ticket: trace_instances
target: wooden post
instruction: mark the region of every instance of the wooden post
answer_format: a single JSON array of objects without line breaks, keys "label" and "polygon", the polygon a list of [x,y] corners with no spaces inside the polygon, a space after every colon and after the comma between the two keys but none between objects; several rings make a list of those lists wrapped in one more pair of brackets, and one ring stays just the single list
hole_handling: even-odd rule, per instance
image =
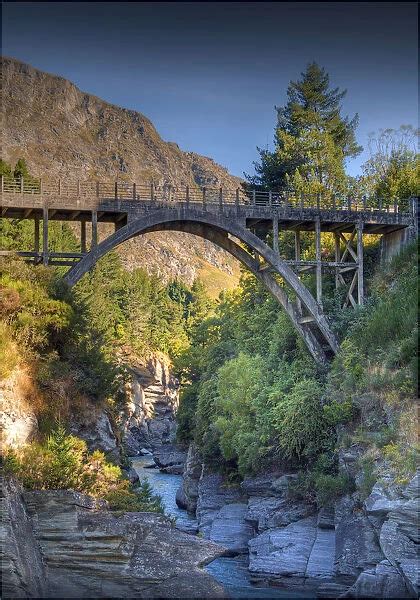
[{"label": "wooden post", "polygon": [[93,210],[95,211],[92,211],[92,232],[91,249],[93,249],[97,244],[97,211]]},{"label": "wooden post", "polygon": [[349,194],[347,201],[348,199],[348,211],[351,211],[351,197]]},{"label": "wooden post", "polygon": [[96,196],[99,197],[100,195],[100,183],[98,180],[96,183]]},{"label": "wooden post", "polygon": [[322,305],[322,276],[321,253],[321,237],[320,220],[318,217],[315,222],[315,234],[316,256],[316,295],[318,303]]},{"label": "wooden post", "polygon": [[304,208],[304,196],[303,191],[300,195],[300,207],[302,211]]},{"label": "wooden post", "polygon": [[317,209],[320,210],[320,193],[318,193],[317,196]]},{"label": "wooden post", "polygon": [[187,184],[186,189],[186,201],[188,205],[190,201],[189,189],[189,187]]},{"label": "wooden post", "polygon": [[[338,263],[340,262],[340,238],[338,233],[334,233],[335,247],[335,262]],[[340,273],[339,266],[336,266],[335,271],[335,281],[336,289],[338,289],[340,285],[339,275]]]},{"label": "wooden post", "polygon": [[58,195],[61,196],[61,179],[59,179],[58,182]]},{"label": "wooden post", "polygon": [[[301,257],[301,248],[300,231],[295,231],[295,259],[296,261],[300,261]],[[296,297],[296,301],[298,312],[301,316],[302,312],[302,306],[301,301],[299,297]],[[300,280],[300,276],[298,275],[298,276]]]},{"label": "wooden post", "polygon": [[360,220],[357,225],[357,248],[358,266],[358,270],[357,274],[358,278],[358,304],[363,306],[364,300],[364,265],[363,242],[363,222]]},{"label": "wooden post", "polygon": [[43,263],[45,266],[48,265],[48,209],[44,204],[43,209]]},{"label": "wooden post", "polygon": [[81,251],[83,254],[87,252],[86,241],[86,221],[82,220],[81,223]]},{"label": "wooden post", "polygon": [[278,216],[277,216],[273,218],[273,250],[277,253],[275,254],[279,254],[279,227]]},{"label": "wooden post", "polygon": [[256,205],[256,192],[254,189],[252,192],[252,199],[253,205]]},{"label": "wooden post", "polygon": [[1,175],[1,193],[5,192],[4,191],[4,177],[5,176]]},{"label": "wooden post", "polygon": [[154,183],[152,180],[151,185],[151,200],[154,201]]},{"label": "wooden post", "polygon": [[24,181],[23,176],[20,176],[20,191],[22,195],[24,192]]},{"label": "wooden post", "polygon": [[239,207],[240,191],[238,187],[236,190],[235,199],[235,203],[237,208]]},{"label": "wooden post", "polygon": [[77,197],[81,196],[80,195],[80,180],[77,180]]},{"label": "wooden post", "polygon": [[35,215],[34,220],[34,251],[38,254],[39,254],[40,248],[40,219],[38,215]]},{"label": "wooden post", "polygon": [[397,198],[395,198],[394,201],[394,213],[397,213],[398,211],[398,207]]},{"label": "wooden post", "polygon": [[223,189],[224,188],[220,187],[219,192],[219,205],[222,206],[223,204]]},{"label": "wooden post", "polygon": [[363,207],[364,212],[366,209],[366,195],[363,195],[362,199]]},{"label": "wooden post", "polygon": [[272,192],[270,189],[269,194],[269,205],[271,208],[272,204]]},{"label": "wooden post", "polygon": [[118,199],[118,183],[119,182],[115,181],[114,188],[115,188],[114,191],[114,195],[116,202]]},{"label": "wooden post", "polygon": [[39,181],[40,187],[40,194],[42,197],[43,191],[43,183],[41,177]]},{"label": "wooden post", "polygon": [[136,183],[133,183],[133,200],[136,200]]},{"label": "wooden post", "polygon": [[202,189],[203,198],[202,196],[203,207],[205,206],[206,202],[206,189],[204,186]]}]

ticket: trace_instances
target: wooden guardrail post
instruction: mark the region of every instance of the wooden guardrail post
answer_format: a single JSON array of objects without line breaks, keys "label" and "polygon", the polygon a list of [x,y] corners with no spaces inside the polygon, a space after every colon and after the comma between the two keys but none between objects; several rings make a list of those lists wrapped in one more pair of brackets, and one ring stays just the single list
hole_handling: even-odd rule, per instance
[{"label": "wooden guardrail post", "polygon": [[365,211],[367,207],[366,196],[367,195],[363,195],[362,198],[363,210]]},{"label": "wooden guardrail post", "polygon": [[347,198],[348,206],[348,211],[351,211],[352,206],[351,205],[351,198],[350,194]]},{"label": "wooden guardrail post", "polygon": [[77,197],[80,197],[80,181],[78,178],[77,183]]},{"label": "wooden guardrail post", "polygon": [[1,175],[1,193],[5,192],[4,191],[4,177],[5,176]]},{"label": "wooden guardrail post", "polygon": [[136,190],[136,184],[137,183],[133,182],[133,200],[136,200],[137,199]]},{"label": "wooden guardrail post", "polygon": [[271,208],[272,204],[272,192],[270,189],[269,194],[269,205]]},{"label": "wooden guardrail post", "polygon": [[394,213],[397,213],[398,211],[398,205],[397,198],[395,198],[394,201]]},{"label": "wooden guardrail post", "polygon": [[96,196],[99,197],[100,193],[100,183],[98,180],[96,183]]},{"label": "wooden guardrail post", "polygon": [[91,249],[92,249],[97,246],[97,211],[93,209],[92,214],[92,230]]},{"label": "wooden guardrail post", "polygon": [[61,177],[58,181],[58,195],[61,196]]},{"label": "wooden guardrail post", "polygon": [[154,201],[154,183],[152,179],[151,184],[151,200]]},{"label": "wooden guardrail post", "polygon": [[20,193],[23,194],[24,192],[24,180],[22,174],[20,177]]},{"label": "wooden guardrail post", "polygon": [[239,208],[239,197],[240,191],[238,187],[236,190],[235,199],[235,203],[237,208]]},{"label": "wooden guardrail post", "polygon": [[40,190],[40,194],[42,197],[43,193],[43,182],[41,178],[40,178],[39,182]]},{"label": "wooden guardrail post", "polygon": [[223,204],[223,189],[224,188],[220,187],[219,192],[219,205],[222,206]]},{"label": "wooden guardrail post", "polygon": [[252,192],[252,202],[255,207],[256,204],[256,192],[255,188]]},{"label": "wooden guardrail post", "polygon": [[206,202],[206,187],[203,187],[202,190],[202,197],[203,207],[205,206]]},{"label": "wooden guardrail post", "polygon": [[119,182],[115,181],[115,186],[114,193],[115,199],[117,202],[118,198],[118,183]]},{"label": "wooden guardrail post", "polygon": [[190,200],[189,187],[187,184],[186,189],[186,203],[189,204]]},{"label": "wooden guardrail post", "polygon": [[42,253],[43,259],[43,265],[48,265],[48,212],[48,208],[44,203],[43,210],[43,255]]}]

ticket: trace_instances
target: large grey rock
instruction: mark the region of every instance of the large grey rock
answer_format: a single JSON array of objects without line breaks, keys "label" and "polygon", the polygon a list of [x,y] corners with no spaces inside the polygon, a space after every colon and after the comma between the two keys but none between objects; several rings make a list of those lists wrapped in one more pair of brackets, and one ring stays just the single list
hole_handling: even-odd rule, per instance
[{"label": "large grey rock", "polygon": [[119,461],[120,457],[120,453],[117,442],[111,423],[107,414],[102,409],[91,409],[88,414],[80,415],[71,419],[70,429],[72,434],[85,440],[90,451],[99,450],[105,453],[107,457]]},{"label": "large grey rock", "polygon": [[242,503],[231,503],[224,506],[219,510],[211,525],[209,536],[210,540],[224,547],[232,554],[244,554],[248,552],[248,541],[253,537],[254,533],[253,527],[245,519],[247,512],[247,505]]},{"label": "large grey rock", "polygon": [[361,573],[354,584],[344,593],[339,596],[339,598],[355,598],[360,600],[373,598],[384,599],[395,599],[412,597],[407,589],[403,578],[396,568],[391,565],[386,559],[373,568],[365,571]]},{"label": "large grey rock", "polygon": [[[104,505],[85,495],[69,491],[24,492],[24,499],[27,510],[32,519],[34,536],[39,546],[43,562],[46,566],[46,589],[41,598],[213,598],[224,597],[224,590],[200,567],[221,555],[223,551],[218,545],[184,533],[173,527],[165,517],[152,513],[128,513],[117,516],[104,510]],[[34,590],[28,590],[28,595],[39,597]]]},{"label": "large grey rock", "polygon": [[351,512],[340,514],[341,518],[336,527],[336,545],[335,572],[337,576],[344,579],[350,583],[363,571],[374,567],[385,558],[380,547],[375,530],[368,518],[364,515],[362,511],[356,509]]},{"label": "large grey rock", "polygon": [[197,519],[199,523],[199,529],[203,536],[208,539],[210,536],[211,525],[221,509],[225,504],[236,503],[246,503],[246,498],[243,494],[240,488],[226,485],[221,475],[217,474],[203,474],[199,482],[198,491],[198,497],[196,513]]},{"label": "large grey rock", "polygon": [[2,597],[9,598],[45,597],[46,591],[45,579],[46,575],[42,557],[32,529],[32,523],[21,500],[21,488],[15,480],[3,479],[1,493],[0,546],[1,550],[0,555],[2,587]]},{"label": "large grey rock", "polygon": [[251,496],[248,502],[248,513],[246,518],[255,525],[259,533],[267,529],[281,527],[309,516],[315,512],[314,506],[300,502],[292,502],[286,499],[274,497],[269,497]]},{"label": "large grey rock", "polygon": [[398,568],[404,578],[406,586],[410,591],[413,597],[418,597],[419,593],[419,554],[418,545],[401,531],[398,521],[391,518],[383,524],[380,533],[380,545],[386,558],[390,561],[391,564]]},{"label": "large grey rock", "polygon": [[334,572],[334,532],[330,530],[323,530],[316,527],[317,517],[312,516],[290,524],[283,528],[272,529],[264,532],[249,542],[250,557],[249,562],[249,569],[252,574],[273,579],[295,578],[298,582],[307,579],[328,579],[332,577]]},{"label": "large grey rock", "polygon": [[272,482],[276,479],[276,475],[272,473],[267,473],[254,477],[246,477],[241,484],[241,488],[246,495],[253,496],[260,496],[264,497],[275,496],[276,494],[272,487]]},{"label": "large grey rock", "polygon": [[[189,447],[183,473],[182,489],[177,496],[177,503],[181,508],[185,508],[190,512],[195,512],[197,506],[199,481],[202,474],[203,468],[202,460],[198,450],[195,444],[191,443]],[[182,504],[182,505],[178,503],[178,498]]]},{"label": "large grey rock", "polygon": [[154,461],[163,472],[168,472],[172,474],[182,474],[187,455],[185,451],[181,450],[175,446],[169,445],[165,445],[154,451],[153,456]]}]

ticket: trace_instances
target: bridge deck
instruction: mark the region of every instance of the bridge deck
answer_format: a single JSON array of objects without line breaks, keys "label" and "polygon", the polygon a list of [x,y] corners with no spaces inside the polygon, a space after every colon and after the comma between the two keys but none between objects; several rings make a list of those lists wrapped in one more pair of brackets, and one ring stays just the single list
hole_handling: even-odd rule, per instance
[{"label": "bridge deck", "polygon": [[27,219],[42,218],[43,210],[47,207],[49,220],[88,222],[92,220],[92,212],[96,213],[98,222],[111,223],[122,225],[129,221],[161,208],[173,207],[175,221],[177,213],[182,213],[186,209],[199,211],[203,210],[228,217],[249,227],[269,225],[273,219],[277,219],[281,230],[313,230],[315,221],[319,218],[322,231],[329,232],[339,231],[348,232],[353,231],[355,223],[363,223],[364,233],[385,234],[408,227],[413,224],[413,214],[409,212],[398,212],[398,207],[390,206],[386,208],[368,208],[358,203],[347,204],[328,209],[305,205],[293,204],[284,200],[270,203],[260,201],[255,204],[223,200],[219,202],[139,199],[117,199],[110,197],[97,197],[46,195],[27,193],[4,192],[0,196],[1,216],[6,218]]}]

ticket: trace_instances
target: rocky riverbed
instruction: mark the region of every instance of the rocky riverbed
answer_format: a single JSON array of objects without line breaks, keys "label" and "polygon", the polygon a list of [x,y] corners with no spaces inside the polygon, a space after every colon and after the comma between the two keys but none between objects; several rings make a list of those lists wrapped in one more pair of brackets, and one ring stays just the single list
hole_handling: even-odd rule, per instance
[{"label": "rocky riverbed", "polygon": [[311,596],[326,598],[401,598],[418,597],[418,544],[419,474],[401,490],[383,482],[377,483],[368,498],[362,503],[357,492],[342,498],[330,506],[317,510],[311,505],[290,500],[287,493],[289,483],[297,476],[292,473],[267,473],[254,478],[245,479],[240,486],[229,486],[220,475],[207,472],[201,464],[195,448],[190,446],[181,486],[177,493],[177,501],[180,506],[196,512],[199,532],[203,537],[224,547],[229,555],[249,554],[248,568],[252,580],[269,582],[292,591],[306,592]]}]

